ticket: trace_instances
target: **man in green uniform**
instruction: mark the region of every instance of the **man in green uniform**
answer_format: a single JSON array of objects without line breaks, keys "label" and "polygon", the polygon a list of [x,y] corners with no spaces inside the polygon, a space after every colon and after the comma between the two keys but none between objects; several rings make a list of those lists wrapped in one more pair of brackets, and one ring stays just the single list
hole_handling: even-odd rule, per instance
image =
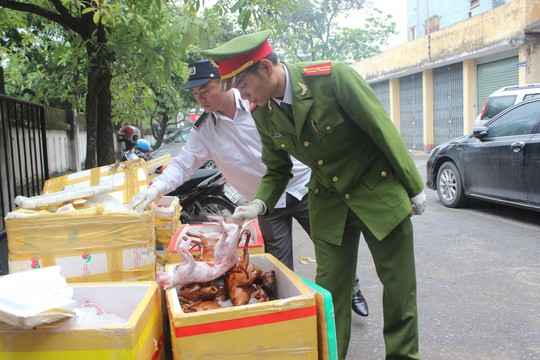
[{"label": "man in green uniform", "polygon": [[291,176],[291,155],[312,168],[311,178],[307,185],[312,233],[317,261],[316,282],[332,293],[334,303],[339,357],[345,359],[351,334],[351,295],[355,274],[359,237],[363,234],[374,261],[378,277],[383,285],[384,333],[387,359],[419,359],[415,266],[411,214],[422,214],[426,203],[422,180],[402,139],[369,85],[349,66],[336,62],[285,64],[279,62],[268,41],[270,30],[241,36],[217,48],[203,51],[203,55],[215,62],[226,87],[236,87],[242,97],[257,105],[252,112],[263,144],[262,159],[267,169],[253,201],[248,205],[237,208],[233,217],[234,221],[239,223],[271,211]]}]

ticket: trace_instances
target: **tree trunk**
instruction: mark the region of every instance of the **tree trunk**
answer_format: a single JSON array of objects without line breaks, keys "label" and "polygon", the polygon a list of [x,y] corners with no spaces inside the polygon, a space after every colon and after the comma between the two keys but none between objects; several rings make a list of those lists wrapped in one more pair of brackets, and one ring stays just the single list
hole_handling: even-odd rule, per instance
[{"label": "tree trunk", "polygon": [[86,97],[86,110],[85,108],[87,124],[87,138],[86,155],[85,168],[90,169],[97,166],[96,147],[97,123],[97,83],[98,81],[96,75],[97,71],[93,68],[96,66],[90,66],[88,74],[88,89]]},{"label": "tree trunk", "polygon": [[97,154],[98,166],[101,166],[114,163],[115,161],[114,143],[115,139],[113,135],[114,131],[111,116],[112,109],[110,83],[111,85],[111,78],[110,69],[103,69],[104,73],[100,77],[100,86],[101,90],[98,95],[97,132]]},{"label": "tree trunk", "polygon": [[5,81],[3,68],[4,67],[0,66],[0,94],[6,94],[5,89]]}]

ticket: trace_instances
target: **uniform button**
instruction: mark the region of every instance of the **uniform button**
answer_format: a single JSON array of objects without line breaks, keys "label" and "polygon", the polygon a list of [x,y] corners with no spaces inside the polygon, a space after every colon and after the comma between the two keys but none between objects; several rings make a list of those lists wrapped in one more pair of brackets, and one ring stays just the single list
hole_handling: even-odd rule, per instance
[{"label": "uniform button", "polygon": [[351,196],[349,195],[351,194],[345,194],[345,199],[348,200],[349,200]]},{"label": "uniform button", "polygon": [[329,125],[327,125],[326,128],[327,131],[329,131],[333,128]]},{"label": "uniform button", "polygon": [[323,165],[324,163],[324,161],[322,160],[318,160],[317,163],[319,166]]},{"label": "uniform button", "polygon": [[281,144],[280,146],[281,148],[285,148],[287,146],[285,144]]},{"label": "uniform button", "polygon": [[336,182],[340,179],[339,178],[338,176],[334,176],[332,180],[335,182]]},{"label": "uniform button", "polygon": [[304,141],[304,147],[308,147],[310,145],[309,141]]},{"label": "uniform button", "polygon": [[381,170],[381,175],[382,177],[386,177],[387,176],[387,172],[383,170],[382,172]]},{"label": "uniform button", "polygon": [[315,191],[313,192],[317,194],[319,191],[318,187],[317,189],[313,190]]}]

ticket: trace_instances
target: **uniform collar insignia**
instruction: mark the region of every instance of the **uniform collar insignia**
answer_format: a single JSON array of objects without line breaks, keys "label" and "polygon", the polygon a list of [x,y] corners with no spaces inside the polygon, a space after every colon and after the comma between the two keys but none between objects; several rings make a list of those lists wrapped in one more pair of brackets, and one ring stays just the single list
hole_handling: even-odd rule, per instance
[{"label": "uniform collar insignia", "polygon": [[300,82],[298,82],[298,84],[301,88],[302,89],[301,94],[302,96],[306,95],[307,91],[308,93],[308,89],[307,85],[304,84]]}]

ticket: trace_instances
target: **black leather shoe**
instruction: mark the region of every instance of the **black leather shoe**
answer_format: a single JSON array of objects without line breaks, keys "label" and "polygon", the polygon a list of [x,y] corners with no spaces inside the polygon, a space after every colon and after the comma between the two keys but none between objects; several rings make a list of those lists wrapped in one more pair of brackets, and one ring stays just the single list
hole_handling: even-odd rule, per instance
[{"label": "black leather shoe", "polygon": [[368,316],[369,312],[367,303],[363,295],[360,290],[358,291],[353,293],[352,300],[352,310],[357,314],[364,317]]}]

